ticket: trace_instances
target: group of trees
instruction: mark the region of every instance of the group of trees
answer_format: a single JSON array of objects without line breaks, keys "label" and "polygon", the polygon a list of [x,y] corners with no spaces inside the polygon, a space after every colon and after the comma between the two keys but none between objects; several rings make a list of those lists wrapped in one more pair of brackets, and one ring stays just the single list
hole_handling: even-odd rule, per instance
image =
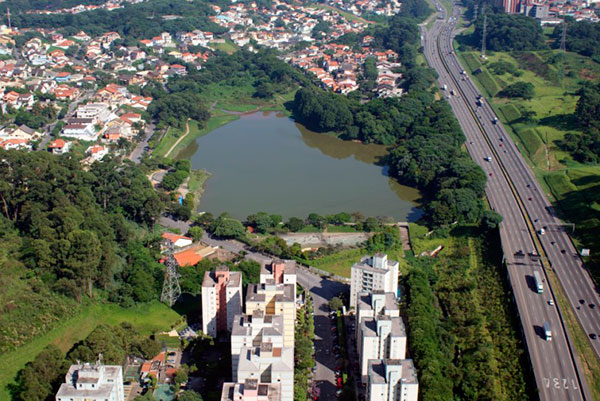
[{"label": "group of trees", "polygon": [[[408,300],[407,313],[409,347],[419,374],[420,392],[423,401],[464,399],[469,400],[527,400],[529,396],[525,383],[522,355],[523,347],[519,341],[517,323],[512,321],[511,305],[506,299],[501,276],[499,255],[482,253],[466,246],[467,240],[476,245],[488,240],[498,241],[497,234],[484,239],[452,238],[456,242],[441,258],[435,259],[420,258],[411,262],[412,268],[407,279]],[[483,258],[474,264],[469,264],[469,257]]]},{"label": "group of trees", "polygon": [[94,363],[102,353],[103,363],[108,364],[123,364],[127,355],[132,355],[147,358],[152,358],[160,352],[162,345],[157,341],[151,338],[143,336],[129,323],[123,323],[118,326],[99,325],[88,335],[86,339],[74,345],[65,357],[64,353],[54,345],[49,345],[41,352],[18,373],[16,383],[12,389],[13,399],[17,401],[46,400],[53,399],[54,395],[60,386],[71,363],[84,362]]},{"label": "group of trees", "polygon": [[[38,28],[57,28],[66,35],[72,35],[82,30],[93,36],[100,35],[106,32],[113,31],[128,39],[130,44],[134,44],[136,39],[142,39],[160,35],[163,32],[168,32],[173,35],[181,31],[190,31],[197,29],[219,33],[224,33],[226,29],[213,22],[208,17],[215,14],[208,3],[200,1],[189,2],[184,0],[153,0],[148,2],[133,4],[126,3],[123,8],[110,11],[104,10],[98,10],[73,14],[27,14],[23,12],[12,14],[12,21],[15,26]],[[173,20],[160,18],[164,15],[177,15],[181,17]]]},{"label": "group of trees", "polygon": [[524,82],[520,81],[513,84],[509,85],[497,94],[497,96],[511,98],[522,98],[526,100],[534,99],[533,98],[535,94],[534,89],[534,85],[528,82]]},{"label": "group of trees", "polygon": [[308,399],[308,379],[310,370],[314,365],[315,361],[313,357],[314,320],[313,315],[313,306],[311,297],[307,294],[305,305],[297,311],[297,318],[295,326],[295,347],[294,352],[295,356],[294,373],[294,401],[304,401]]},{"label": "group of trees", "polygon": [[152,101],[147,110],[149,114],[159,122],[181,129],[185,129],[185,125],[188,119],[192,119],[197,120],[201,126],[210,117],[210,113],[204,102],[202,97],[197,93],[188,90],[180,92],[166,94]]},{"label": "group of trees", "polygon": [[[539,23],[536,19],[520,14],[509,14],[502,12],[498,13],[486,13],[487,17],[486,48],[492,51],[515,51],[538,50],[547,48],[545,43],[542,29]],[[475,30],[472,35],[473,41],[477,47],[481,47],[481,43],[484,18],[481,13],[475,23]]]},{"label": "group of trees", "polygon": [[575,116],[583,129],[581,133],[574,134],[568,133],[561,142],[562,147],[571,152],[574,158],[580,162],[595,163],[600,162],[600,84],[590,84],[582,87],[575,111]]},{"label": "group of trees", "polygon": [[[152,251],[133,230],[136,225],[144,227],[153,224],[163,209],[163,203],[141,170],[132,163],[111,159],[93,165],[85,172],[76,158],[55,156],[45,152],[28,153],[13,151],[0,151],[0,226],[5,233],[17,232],[21,251],[13,256],[13,263],[23,264],[30,272],[29,277],[38,276],[42,280],[37,284],[80,301],[83,296],[93,297],[95,289],[132,302],[157,298],[162,279]],[[135,288],[139,283],[154,291],[135,291],[130,295],[123,294],[130,286]],[[143,279],[132,271],[140,264],[140,273]]]},{"label": "group of trees", "polygon": [[[578,53],[587,57],[591,57],[595,60],[600,62],[600,46],[597,45],[600,43],[600,26],[596,23],[584,21],[576,21],[571,17],[565,17],[566,27],[568,33],[565,40],[566,50]],[[557,49],[560,45],[563,27],[561,23],[554,30],[552,36],[555,40],[555,46]]]}]

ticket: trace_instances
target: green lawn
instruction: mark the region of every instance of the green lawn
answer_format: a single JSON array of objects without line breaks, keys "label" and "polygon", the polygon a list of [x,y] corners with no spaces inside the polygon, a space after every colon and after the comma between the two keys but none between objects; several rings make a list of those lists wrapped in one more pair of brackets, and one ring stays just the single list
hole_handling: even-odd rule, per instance
[{"label": "green lawn", "polygon": [[225,43],[219,43],[215,42],[209,43],[209,47],[210,47],[216,50],[220,50],[227,53],[231,54],[239,50],[239,47],[229,40],[226,40]]},{"label": "green lawn", "polygon": [[82,312],[74,317],[67,320],[61,325],[12,352],[6,353],[0,356],[0,366],[5,366],[0,372],[0,400],[9,400],[10,396],[7,387],[14,379],[18,371],[28,362],[34,359],[37,354],[48,344],[55,344],[62,350],[66,352],[78,341],[84,339],[98,324],[119,324],[123,322],[130,322],[143,334],[149,335],[155,332],[168,330],[182,318],[175,312],[163,304],[155,302],[150,304],[142,305],[133,308],[127,309],[111,304],[93,304],[83,308]]},{"label": "green lawn", "polygon": [[353,233],[358,231],[353,227],[355,226],[347,225],[328,225],[326,230],[330,233]]},{"label": "green lawn", "polygon": [[350,277],[351,267],[354,263],[358,262],[367,252],[363,249],[346,249],[331,255],[326,256],[313,260],[309,261],[309,265],[343,277]]},{"label": "green lawn", "polygon": [[201,169],[203,170],[192,170],[190,174],[190,178],[188,183],[188,187],[189,191],[193,193],[196,205],[196,207],[204,191],[204,185],[206,181],[207,181],[211,174],[206,171],[207,170]]},{"label": "green lawn", "polygon": [[179,137],[186,132],[179,129],[169,126],[158,144],[154,149],[152,153],[153,157],[163,157],[176,142]]}]

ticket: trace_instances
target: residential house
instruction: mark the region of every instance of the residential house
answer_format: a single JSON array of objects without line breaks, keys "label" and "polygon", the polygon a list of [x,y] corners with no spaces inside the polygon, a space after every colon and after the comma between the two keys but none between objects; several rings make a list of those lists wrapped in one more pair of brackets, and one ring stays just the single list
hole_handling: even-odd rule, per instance
[{"label": "residential house", "polygon": [[56,139],[49,144],[49,148],[52,153],[58,155],[60,155],[68,152],[71,146],[71,142],[67,142],[62,139]]}]

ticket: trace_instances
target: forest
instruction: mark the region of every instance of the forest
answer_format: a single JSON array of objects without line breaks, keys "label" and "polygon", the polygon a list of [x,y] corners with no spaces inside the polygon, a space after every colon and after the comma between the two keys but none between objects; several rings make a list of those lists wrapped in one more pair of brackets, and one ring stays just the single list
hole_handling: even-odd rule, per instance
[{"label": "forest", "polygon": [[600,83],[596,84],[590,84],[583,86],[579,93],[580,97],[578,100],[575,112],[575,116],[582,128],[582,132],[579,134],[567,133],[560,144],[564,149],[572,153],[573,157],[578,161],[585,163],[596,163],[600,162]]},{"label": "forest", "polygon": [[[114,159],[94,164],[85,172],[75,157],[58,157],[45,152],[0,151],[0,238],[4,239],[0,257],[0,276],[2,282],[11,283],[11,289],[0,296],[3,305],[10,305],[10,312],[0,315],[0,343],[3,351],[14,349],[28,340],[37,330],[70,313],[69,299],[78,302],[92,298],[106,299],[126,306],[158,299],[162,283],[163,272],[157,260],[158,238],[149,234],[149,230],[163,210],[164,204],[140,169],[132,163]],[[47,315],[53,316],[50,320],[43,317]]]},{"label": "forest", "polygon": [[[493,51],[516,51],[539,50],[547,48],[542,29],[539,23],[536,19],[520,14],[507,14],[503,12],[497,13],[487,13],[486,49]],[[481,42],[484,18],[480,13],[475,24],[475,30],[471,37],[473,42],[477,48],[481,48]]]},{"label": "forest", "polygon": [[[226,29],[210,21],[207,17],[214,14],[208,3],[197,0],[190,2],[183,0],[152,0],[154,1],[135,4],[125,3],[124,8],[108,11],[103,9],[75,14],[35,14],[15,13],[12,17],[12,24],[21,28],[58,28],[64,35],[72,35],[82,30],[90,35],[95,36],[112,31],[116,32],[126,39],[132,41],[156,36],[163,32],[168,32],[174,35],[178,32],[199,29],[216,33],[224,33]],[[160,17],[163,15],[178,15],[182,18],[171,20],[166,20]]]},{"label": "forest", "polygon": [[[565,41],[566,50],[590,57],[600,63],[600,24],[584,21],[575,21],[573,18],[565,17],[567,33]],[[552,36],[555,40],[555,46],[557,49],[560,45],[560,39],[562,35],[563,25],[558,25],[553,31]]]}]

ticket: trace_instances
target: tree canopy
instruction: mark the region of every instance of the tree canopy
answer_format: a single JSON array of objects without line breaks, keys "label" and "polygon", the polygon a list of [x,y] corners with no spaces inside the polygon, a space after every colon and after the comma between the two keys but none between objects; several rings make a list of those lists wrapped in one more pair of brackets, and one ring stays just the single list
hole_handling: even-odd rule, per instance
[{"label": "tree canopy", "polygon": [[[547,47],[545,43],[542,29],[539,23],[536,19],[520,14],[492,13],[488,13],[487,17],[486,48],[492,51],[514,51],[537,50],[544,49]],[[484,17],[480,14],[475,24],[475,30],[472,37],[479,48],[481,44]]]}]

